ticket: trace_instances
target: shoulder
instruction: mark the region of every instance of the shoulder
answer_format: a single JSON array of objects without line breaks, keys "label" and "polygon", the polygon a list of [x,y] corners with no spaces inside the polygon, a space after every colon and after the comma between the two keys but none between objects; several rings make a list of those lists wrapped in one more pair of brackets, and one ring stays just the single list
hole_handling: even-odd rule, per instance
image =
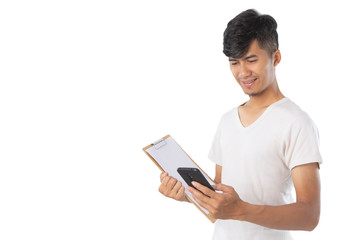
[{"label": "shoulder", "polygon": [[285,101],[278,105],[276,107],[274,110],[279,117],[280,118],[284,121],[290,124],[298,123],[299,124],[307,124],[312,123],[312,121],[309,115],[302,109],[296,104],[294,102],[287,98],[286,101]]},{"label": "shoulder", "polygon": [[224,127],[228,128],[234,126],[236,123],[237,117],[238,119],[237,107],[236,107],[229,110],[222,115],[218,124],[218,128],[222,128]]},{"label": "shoulder", "polygon": [[234,108],[233,108],[229,110],[222,115],[220,119],[220,122],[233,120],[235,116],[236,118],[237,114],[237,107],[236,107]]},{"label": "shoulder", "polygon": [[235,117],[238,111],[238,107],[235,107],[233,108],[230,110],[229,110],[223,114],[221,118],[223,119],[232,118],[235,114]]},{"label": "shoulder", "polygon": [[316,125],[308,114],[296,104],[289,99],[287,101],[279,105],[276,110],[279,120],[282,124],[283,131],[287,132],[292,135],[294,134],[296,135],[301,132],[308,134],[313,134],[318,137],[318,130]]}]

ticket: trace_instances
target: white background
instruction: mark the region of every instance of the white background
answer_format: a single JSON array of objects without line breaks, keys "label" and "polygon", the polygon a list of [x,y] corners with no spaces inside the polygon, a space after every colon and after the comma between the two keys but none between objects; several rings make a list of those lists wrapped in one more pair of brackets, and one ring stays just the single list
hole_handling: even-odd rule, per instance
[{"label": "white background", "polygon": [[0,239],[211,239],[213,226],[193,205],[176,202],[161,196],[158,190],[160,172],[143,152],[142,148],[169,133],[209,175],[214,177],[214,166],[206,157],[221,114],[248,100],[231,75],[226,57],[222,53],[222,35],[228,21],[242,11],[252,7],[277,19],[282,62],[277,68],[278,82],[283,93],[309,113],[319,128],[324,163],[321,167],[322,191],[322,211],[320,223],[314,232],[294,232],[296,239],[351,239],[358,235],[359,196],[358,192],[359,178],[359,106],[359,37],[357,24],[360,20],[355,1],[144,1],[1,1],[0,6]]}]

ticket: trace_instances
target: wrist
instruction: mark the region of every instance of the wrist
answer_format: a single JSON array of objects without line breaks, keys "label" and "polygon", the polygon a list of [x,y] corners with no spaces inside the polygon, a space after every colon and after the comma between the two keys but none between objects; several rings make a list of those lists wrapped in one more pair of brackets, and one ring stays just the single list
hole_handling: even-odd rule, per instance
[{"label": "wrist", "polygon": [[264,206],[260,205],[256,205],[241,201],[241,203],[239,203],[237,218],[236,220],[245,221],[251,221],[251,219],[252,219],[262,211],[263,211]]},{"label": "wrist", "polygon": [[241,200],[240,200],[237,205],[237,210],[239,211],[236,211],[236,220],[245,221],[246,217],[246,216],[248,213],[250,206],[250,204]]}]

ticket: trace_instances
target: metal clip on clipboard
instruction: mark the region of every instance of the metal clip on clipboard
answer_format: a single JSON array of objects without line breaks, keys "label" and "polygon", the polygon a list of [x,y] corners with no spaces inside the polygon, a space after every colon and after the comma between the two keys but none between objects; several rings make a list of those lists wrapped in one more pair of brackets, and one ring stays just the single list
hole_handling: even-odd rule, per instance
[{"label": "metal clip on clipboard", "polygon": [[160,149],[162,146],[166,145],[166,141],[162,138],[161,139],[151,144],[156,148],[154,149],[158,149],[156,150]]}]

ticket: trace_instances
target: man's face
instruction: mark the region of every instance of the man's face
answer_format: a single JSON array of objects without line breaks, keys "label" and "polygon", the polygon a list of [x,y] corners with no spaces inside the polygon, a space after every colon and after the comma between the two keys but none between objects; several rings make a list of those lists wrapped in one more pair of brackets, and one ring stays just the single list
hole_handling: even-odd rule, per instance
[{"label": "man's face", "polygon": [[235,78],[242,88],[245,94],[252,96],[258,95],[264,92],[264,91],[271,90],[271,86],[276,83],[275,70],[275,66],[280,62],[281,56],[279,50],[275,51],[270,57],[269,53],[265,50],[260,48],[256,39],[251,44],[249,49],[245,56],[239,59],[229,58],[230,67],[233,74]]}]

